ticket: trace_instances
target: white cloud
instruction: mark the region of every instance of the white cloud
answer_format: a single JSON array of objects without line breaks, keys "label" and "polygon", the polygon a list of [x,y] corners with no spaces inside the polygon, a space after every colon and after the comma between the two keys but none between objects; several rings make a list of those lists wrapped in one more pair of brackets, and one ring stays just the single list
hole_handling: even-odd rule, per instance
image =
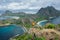
[{"label": "white cloud", "polygon": [[0,10],[3,9],[1,10],[6,9],[6,6],[4,6],[0,5]]},{"label": "white cloud", "polygon": [[30,0],[30,2],[35,3],[33,2],[37,2],[37,0]]},{"label": "white cloud", "polygon": [[[2,3],[0,6],[0,9],[4,9],[15,10],[22,10],[22,9],[26,10],[26,9],[29,10],[33,10],[33,11],[29,11],[30,12],[34,12],[34,10],[38,9],[36,10],[38,10],[42,7],[51,6],[51,5],[55,7],[56,9],[60,9],[60,0],[17,0],[19,1],[13,0],[9,0],[11,1],[7,0],[8,1],[11,3],[6,2],[6,0],[3,1],[4,2],[6,3]],[[0,1],[1,3],[2,0]],[[5,5],[2,5],[3,4]],[[7,4],[8,4],[8,5],[7,6]],[[27,11],[27,12],[28,12],[28,11]]]},{"label": "white cloud", "polygon": [[9,3],[11,4],[7,5],[8,9],[14,10],[23,9],[27,9],[28,8],[30,4],[26,3],[28,4],[20,3]]},{"label": "white cloud", "polygon": [[35,9],[40,9],[39,5],[38,7],[29,7],[28,9],[32,10]]}]

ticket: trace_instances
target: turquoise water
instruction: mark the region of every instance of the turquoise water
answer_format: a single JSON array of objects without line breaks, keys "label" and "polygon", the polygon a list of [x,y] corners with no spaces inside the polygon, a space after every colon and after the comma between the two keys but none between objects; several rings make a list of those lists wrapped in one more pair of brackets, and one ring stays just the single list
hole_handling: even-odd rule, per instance
[{"label": "turquoise water", "polygon": [[55,19],[51,20],[51,23],[56,24],[60,24],[60,17],[56,17]]},{"label": "turquoise water", "polygon": [[39,24],[42,25],[40,26],[44,26],[47,22],[43,22]]},{"label": "turquoise water", "polygon": [[41,26],[44,26],[47,22],[48,24],[48,20],[43,20],[37,23],[37,24]]},{"label": "turquoise water", "polygon": [[24,32],[23,28],[21,27],[19,27],[15,25],[10,25],[6,26],[0,26],[0,40],[7,40],[12,37],[18,34],[22,35]]},{"label": "turquoise water", "polygon": [[47,23],[59,24],[60,24],[60,17],[58,17],[54,18],[49,20],[51,21],[47,20],[43,20],[39,22],[39,25],[43,26]]}]

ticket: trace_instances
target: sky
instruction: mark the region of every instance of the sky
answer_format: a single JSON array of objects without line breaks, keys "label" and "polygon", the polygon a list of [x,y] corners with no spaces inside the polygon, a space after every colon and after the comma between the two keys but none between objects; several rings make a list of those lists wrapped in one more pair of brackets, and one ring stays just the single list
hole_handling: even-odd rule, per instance
[{"label": "sky", "polygon": [[0,0],[0,10],[16,10],[14,11],[18,10],[22,12],[29,13],[36,13],[39,9],[43,7],[52,6],[59,10],[60,10],[60,0]]}]

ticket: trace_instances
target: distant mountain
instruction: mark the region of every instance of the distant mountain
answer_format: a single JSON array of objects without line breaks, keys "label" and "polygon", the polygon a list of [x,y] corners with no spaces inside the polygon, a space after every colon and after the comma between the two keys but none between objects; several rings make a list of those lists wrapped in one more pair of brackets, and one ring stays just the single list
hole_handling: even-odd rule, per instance
[{"label": "distant mountain", "polygon": [[55,17],[60,16],[60,11],[55,9],[55,8],[51,6],[47,6],[49,7],[42,8],[36,13],[38,16],[43,17]]},{"label": "distant mountain", "polygon": [[17,12],[13,13],[12,11],[8,10],[7,9],[4,13],[4,14],[1,15],[4,16],[24,16],[26,14],[23,12]]},{"label": "distant mountain", "polygon": [[[40,20],[42,18],[43,19],[45,19],[51,17],[55,17],[60,16],[60,11],[55,9],[53,6],[47,6],[49,7],[42,8],[35,14],[27,14],[23,12],[15,12],[8,10],[5,11],[3,15],[2,13],[2,16],[17,16],[27,18],[25,17],[29,18],[34,19]],[[39,18],[40,18],[40,19],[39,19]]]}]

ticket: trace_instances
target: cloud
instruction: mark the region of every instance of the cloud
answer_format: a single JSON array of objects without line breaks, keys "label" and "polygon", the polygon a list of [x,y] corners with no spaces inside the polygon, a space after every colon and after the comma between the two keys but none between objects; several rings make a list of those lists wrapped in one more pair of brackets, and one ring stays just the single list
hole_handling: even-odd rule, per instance
[{"label": "cloud", "polygon": [[25,4],[21,2],[21,3],[12,2],[12,3],[7,4],[9,5],[3,5],[5,6],[0,5],[0,9],[4,9],[2,8],[6,9],[15,10],[23,9],[27,9],[28,8],[30,4],[28,3]]},{"label": "cloud", "polygon": [[11,4],[7,5],[8,9],[15,10],[22,9],[26,9],[27,8],[29,4],[24,5],[23,3],[9,3]]},{"label": "cloud", "polygon": [[2,10],[6,9],[6,6],[4,6],[0,5],[0,10]]},{"label": "cloud", "polygon": [[29,7],[28,9],[32,10],[35,9],[39,9],[41,7]]},{"label": "cloud", "polygon": [[0,10],[3,9],[14,10],[18,10],[23,11],[29,13],[27,12],[35,13],[42,7],[50,6],[54,6],[56,9],[60,10],[60,0],[17,0],[19,1],[15,0],[0,0]]}]

